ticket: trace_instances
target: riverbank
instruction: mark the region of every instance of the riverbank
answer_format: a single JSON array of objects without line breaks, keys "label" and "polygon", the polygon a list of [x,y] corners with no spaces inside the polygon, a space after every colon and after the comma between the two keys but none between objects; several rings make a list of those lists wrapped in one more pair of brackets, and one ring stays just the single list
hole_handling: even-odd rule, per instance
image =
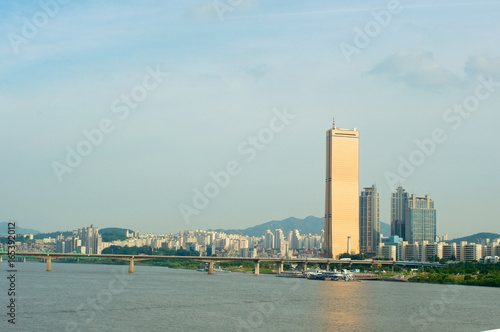
[{"label": "riverbank", "polygon": [[408,279],[409,282],[421,283],[442,284],[451,284],[473,286],[500,287],[500,276],[490,275],[449,275],[437,273],[431,273],[433,274],[419,275]]},{"label": "riverbank", "polygon": [[[449,264],[443,268],[437,269],[427,268],[417,274],[393,273],[387,273],[383,274],[375,272],[367,273],[354,273],[355,277],[360,280],[372,280],[396,282],[430,283],[433,284],[449,284],[492,287],[500,287],[500,264],[467,263],[461,262],[454,264]],[[200,261],[182,260],[148,260],[135,262],[136,265],[153,266],[162,266],[174,269],[180,269],[197,270],[200,266]],[[54,260],[51,263],[97,264],[112,265],[127,265],[128,262],[121,260],[107,258],[89,259],[82,258],[77,260],[60,259]],[[221,262],[215,267],[234,272],[245,273],[252,274],[254,266],[252,262],[244,261]],[[260,274],[276,274],[275,264],[262,262],[260,268]],[[39,261],[32,259],[27,259],[31,261]]]}]

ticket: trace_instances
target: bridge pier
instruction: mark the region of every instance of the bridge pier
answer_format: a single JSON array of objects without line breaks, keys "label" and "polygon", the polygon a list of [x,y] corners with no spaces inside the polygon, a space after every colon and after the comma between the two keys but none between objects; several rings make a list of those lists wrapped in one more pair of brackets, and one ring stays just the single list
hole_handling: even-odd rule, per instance
[{"label": "bridge pier", "polygon": [[129,260],[129,273],[134,273],[134,260],[133,258]]},{"label": "bridge pier", "polygon": [[258,276],[259,274],[260,267],[259,262],[260,261],[255,261],[254,264],[254,275]]},{"label": "bridge pier", "polygon": [[213,275],[214,273],[214,261],[209,261],[209,265],[208,272],[209,275]]},{"label": "bridge pier", "polygon": [[47,272],[51,272],[52,268],[51,270],[51,257],[47,257],[47,265],[46,270]]},{"label": "bridge pier", "polygon": [[277,265],[277,274],[279,274],[283,273],[283,261],[278,262],[276,263]]},{"label": "bridge pier", "polygon": [[302,270],[303,272],[307,272],[307,262],[303,262],[301,263],[302,265]]}]

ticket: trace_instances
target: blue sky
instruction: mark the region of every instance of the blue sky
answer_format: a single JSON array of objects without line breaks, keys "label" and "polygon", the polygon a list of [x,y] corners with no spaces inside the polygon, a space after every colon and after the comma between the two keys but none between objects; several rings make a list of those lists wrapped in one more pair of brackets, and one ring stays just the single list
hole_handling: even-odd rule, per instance
[{"label": "blue sky", "polygon": [[[402,1],[383,27],[372,14],[389,13],[388,1],[359,1],[354,4],[338,1],[271,1],[255,0],[229,1],[148,1],[29,2],[2,1],[0,5],[0,86],[1,184],[2,220],[18,219],[19,225],[44,231],[71,230],[92,223],[101,228],[116,226],[132,228],[143,232],[170,233],[181,229],[244,228],[270,220],[324,214],[325,133],[334,115],[338,126],[360,129],[360,189],[376,183],[381,195],[382,221],[389,222],[389,195],[393,189],[387,180],[387,173],[398,174],[399,162],[419,150],[414,140],[425,141],[439,128],[447,135],[401,184],[409,192],[422,196],[429,193],[437,208],[439,234],[446,233],[453,237],[481,231],[500,232],[495,208],[500,180],[496,173],[499,160],[496,124],[499,120],[500,87],[493,87],[493,91],[459,122],[446,120],[447,110],[473,96],[481,83],[479,77],[500,82],[500,47],[497,42],[500,1]],[[202,190],[212,179],[209,172],[221,172],[230,161],[237,161],[240,171],[201,209],[186,220],[178,206],[192,206],[196,189]],[[71,172],[63,173],[61,182],[54,170],[54,163],[65,165],[68,147],[74,150],[87,139],[82,132],[96,129],[104,118],[114,127]],[[237,148],[267,128],[274,117],[285,109],[295,117],[249,160]],[[151,71],[162,72],[160,82],[122,119],[112,104],[141,86]],[[341,45],[355,46],[356,32],[378,24],[380,29],[369,36],[369,44],[346,58]],[[35,25],[37,32],[26,35],[26,23]],[[49,4],[50,16],[41,4]]]}]

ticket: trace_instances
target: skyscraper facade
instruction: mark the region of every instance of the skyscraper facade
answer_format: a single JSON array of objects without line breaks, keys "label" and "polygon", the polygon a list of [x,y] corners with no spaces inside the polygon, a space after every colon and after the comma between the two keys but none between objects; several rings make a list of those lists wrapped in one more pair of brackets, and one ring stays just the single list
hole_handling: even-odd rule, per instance
[{"label": "skyscraper facade", "polygon": [[282,245],[284,242],[284,234],[282,230],[280,229],[275,229],[274,238],[274,244],[273,248],[277,250],[280,250]]},{"label": "skyscraper facade", "polygon": [[412,243],[421,243],[424,241],[434,242],[436,239],[436,210],[434,206],[434,201],[430,199],[429,195],[422,197],[418,197],[413,194],[408,198],[408,207],[406,210],[405,241]]},{"label": "skyscraper facade", "polygon": [[359,216],[360,238],[360,253],[371,253],[375,254],[380,241],[380,213],[379,215],[380,199],[379,194],[377,191],[376,184],[371,187],[365,188],[364,189],[359,198]]},{"label": "skyscraper facade", "polygon": [[274,243],[274,235],[270,230],[266,230],[265,237],[265,248],[268,249],[273,249],[275,244]]},{"label": "skyscraper facade", "polygon": [[326,132],[326,179],[325,202],[324,256],[330,258],[335,258],[344,253],[348,253],[355,254],[359,253],[359,133],[355,128],[354,130],[337,128],[334,123],[331,129]]},{"label": "skyscraper facade", "polygon": [[62,234],[58,236],[56,246],[56,252],[61,253],[66,253],[79,252],[85,254],[101,254],[102,248],[102,238],[99,233],[98,229],[92,225],[89,227],[80,229],[73,231],[74,236],[64,239]]},{"label": "skyscraper facade", "polygon": [[82,246],[86,246],[86,254],[101,254],[102,248],[102,240],[101,236],[98,231],[98,228],[95,228],[93,224],[89,227],[80,229],[77,232],[77,236],[82,240]]},{"label": "skyscraper facade", "polygon": [[301,243],[301,237],[299,231],[296,229],[292,231],[291,230],[289,238],[290,248],[291,249],[300,249],[302,248]]},{"label": "skyscraper facade", "polygon": [[408,206],[408,194],[400,185],[396,190],[396,192],[391,194],[391,236],[397,236],[401,238],[405,238],[406,210]]}]

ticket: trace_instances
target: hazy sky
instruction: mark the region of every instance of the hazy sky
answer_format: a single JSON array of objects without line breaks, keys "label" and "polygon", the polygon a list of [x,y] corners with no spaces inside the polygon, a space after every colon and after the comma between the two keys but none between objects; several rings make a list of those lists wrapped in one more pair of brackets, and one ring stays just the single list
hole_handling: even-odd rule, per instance
[{"label": "hazy sky", "polygon": [[[92,224],[98,227],[126,227],[143,232],[170,233],[181,229],[246,228],[269,220],[324,215],[325,134],[335,116],[337,126],[360,130],[360,189],[376,183],[381,196],[381,221],[389,222],[390,194],[397,183],[418,196],[428,194],[436,201],[438,233],[455,237],[482,231],[500,232],[498,215],[500,144],[497,125],[500,121],[500,53],[498,16],[500,1],[357,1],[353,4],[342,1],[266,1],[262,0],[178,1],[41,1],[1,1],[0,6],[0,127],[1,147],[0,221],[17,220],[20,226],[46,231],[71,230]],[[210,196],[203,199],[197,190]]]}]

